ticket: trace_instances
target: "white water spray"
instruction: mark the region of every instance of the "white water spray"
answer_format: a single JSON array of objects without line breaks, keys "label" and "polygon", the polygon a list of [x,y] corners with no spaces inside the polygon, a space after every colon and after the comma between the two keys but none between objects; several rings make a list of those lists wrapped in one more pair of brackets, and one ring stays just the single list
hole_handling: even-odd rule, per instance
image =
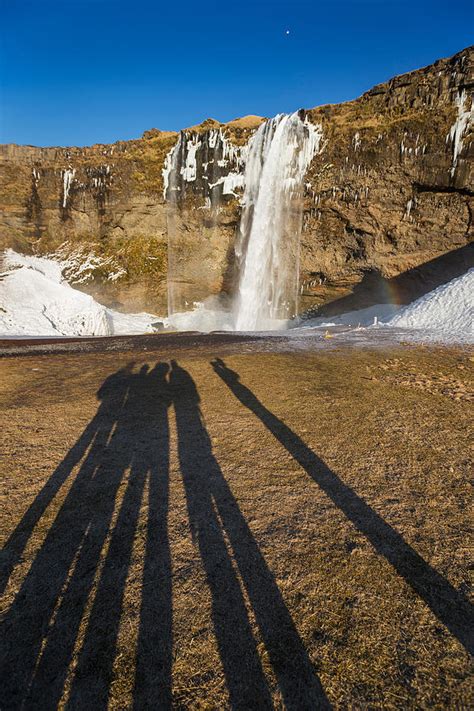
[{"label": "white water spray", "polygon": [[302,121],[298,113],[288,115],[281,114],[260,126],[250,143],[244,183],[245,187],[239,234],[236,246],[239,274],[239,282],[234,304],[234,324],[236,330],[252,330],[276,328],[285,320],[296,314],[298,293],[299,247],[302,219],[301,199],[304,175],[313,156],[320,150],[322,138],[322,128]]},{"label": "white water spray", "polygon": [[[168,305],[170,322],[181,330],[198,329],[264,330],[282,328],[297,311],[299,264],[299,246],[302,224],[302,201],[304,176],[313,156],[322,149],[322,129],[294,113],[290,115],[281,114],[263,123],[245,146],[234,146],[221,131],[212,130],[199,136],[184,132],[168,155],[163,172],[165,197],[168,203]],[[230,312],[219,307],[219,300],[215,298],[213,304],[207,298],[202,306],[191,312],[186,309],[195,299],[186,299],[186,287],[189,281],[188,262],[182,257],[188,250],[189,231],[178,228],[180,208],[187,191],[205,201],[198,209],[215,210],[207,217],[214,217],[219,213],[221,201],[231,196],[239,197],[241,187],[243,191],[241,217],[235,246],[236,262],[236,287]]]}]

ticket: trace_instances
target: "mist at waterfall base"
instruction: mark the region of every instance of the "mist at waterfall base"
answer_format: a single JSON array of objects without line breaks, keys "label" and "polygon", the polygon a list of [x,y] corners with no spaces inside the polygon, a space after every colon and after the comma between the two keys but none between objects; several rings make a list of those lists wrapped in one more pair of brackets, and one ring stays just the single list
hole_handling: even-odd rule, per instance
[{"label": "mist at waterfall base", "polygon": [[[302,199],[304,175],[313,157],[320,149],[322,138],[321,128],[301,119],[298,113],[280,115],[261,124],[250,140],[246,149],[241,216],[235,246],[235,256],[237,277],[235,290],[229,308],[223,308],[218,298],[211,297],[188,312],[175,311],[172,287],[169,299],[170,307],[168,323],[177,329],[207,331],[218,330],[255,331],[279,330],[286,327],[289,319],[296,315],[298,303],[299,249],[302,224]],[[171,157],[169,183],[173,187],[178,185],[178,162]],[[188,161],[180,172],[186,174],[188,181],[195,176]],[[191,160],[195,160],[196,143],[192,143],[190,152]],[[173,258],[170,259],[170,284],[173,284]],[[173,252],[173,227],[170,227],[170,252]],[[171,200],[171,210],[176,208]],[[176,155],[182,149],[178,145]]]}]

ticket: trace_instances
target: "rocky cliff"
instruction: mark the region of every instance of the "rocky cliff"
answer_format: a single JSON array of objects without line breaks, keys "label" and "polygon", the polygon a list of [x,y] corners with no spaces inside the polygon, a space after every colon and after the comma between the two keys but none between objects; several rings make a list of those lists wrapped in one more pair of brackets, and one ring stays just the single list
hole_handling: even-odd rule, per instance
[{"label": "rocky cliff", "polygon": [[[321,127],[321,148],[308,167],[302,199],[303,221],[300,256],[300,309],[322,307],[327,313],[390,298],[406,301],[472,266],[473,158],[472,90],[474,85],[474,47],[375,87],[358,99],[343,104],[322,106],[302,112],[306,120]],[[212,294],[225,295],[232,291],[235,274],[235,243],[239,222],[247,142],[263,118],[247,117],[223,125],[211,119],[180,134],[148,130],[141,139],[85,148],[39,148],[11,145],[0,146],[0,248],[11,246],[19,251],[45,253],[60,249],[95,257],[85,279],[79,267],[67,277],[105,302],[129,310],[143,309],[161,312],[166,308],[168,261],[174,284],[179,286],[177,307],[185,307]]]}]

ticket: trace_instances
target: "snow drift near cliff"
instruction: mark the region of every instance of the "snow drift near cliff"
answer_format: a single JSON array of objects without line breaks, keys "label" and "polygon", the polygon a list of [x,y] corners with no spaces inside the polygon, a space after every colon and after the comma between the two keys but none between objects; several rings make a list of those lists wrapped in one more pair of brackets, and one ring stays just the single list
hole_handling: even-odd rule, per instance
[{"label": "snow drift near cliff", "polygon": [[6,250],[3,260],[4,271],[0,276],[0,335],[13,336],[103,336],[119,334],[136,334],[155,331],[151,324],[158,318],[149,314],[123,314],[112,310],[100,304],[92,297],[71,287],[62,277],[62,264],[52,259],[18,254],[11,250]]},{"label": "snow drift near cliff", "polygon": [[426,294],[410,304],[402,307],[391,304],[378,304],[361,310],[348,312],[332,317],[318,317],[309,319],[298,324],[297,328],[326,328],[338,326],[347,326],[357,328],[367,328],[392,327],[410,332],[412,338],[418,339],[448,342],[474,342],[474,268],[462,276]]},{"label": "snow drift near cliff", "polygon": [[[0,336],[99,336],[150,333],[156,330],[153,325],[159,318],[148,313],[134,314],[119,313],[100,304],[92,297],[71,287],[63,278],[63,263],[55,259],[22,255],[8,249],[3,256],[3,272],[0,276]],[[466,274],[438,288],[405,307],[395,307],[389,304],[374,306],[364,310],[341,315],[330,322],[323,318],[312,319],[298,326],[295,331],[339,325],[370,327],[376,317],[379,325],[409,332],[417,339],[466,342],[474,342],[474,268]],[[176,314],[171,318],[160,319],[165,327],[180,330],[199,330],[205,332],[215,330],[231,330],[231,313],[216,310],[210,303],[207,309],[203,304],[191,312]],[[288,326],[288,322],[282,321],[280,327]]]},{"label": "snow drift near cliff", "polygon": [[388,321],[388,325],[400,328],[415,329],[428,329],[443,332],[447,334],[464,334],[468,336],[474,336],[474,268],[463,275],[425,295],[402,309]]}]

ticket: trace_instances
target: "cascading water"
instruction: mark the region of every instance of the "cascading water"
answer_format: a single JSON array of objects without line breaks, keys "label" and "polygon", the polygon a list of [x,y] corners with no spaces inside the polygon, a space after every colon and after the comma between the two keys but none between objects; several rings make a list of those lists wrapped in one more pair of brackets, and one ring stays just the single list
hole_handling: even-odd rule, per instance
[{"label": "cascading water", "polygon": [[302,220],[301,200],[304,175],[311,160],[320,147],[322,132],[320,128],[302,121],[298,113],[288,115],[281,114],[260,126],[250,143],[244,182],[245,186],[239,234],[236,246],[236,255],[239,265],[239,282],[234,304],[234,322],[236,330],[254,330],[278,327],[278,322],[296,315],[298,292],[299,249]]},{"label": "cascading water", "polygon": [[[199,135],[184,131],[168,156],[163,173],[165,196],[169,205],[168,224],[169,245],[168,256],[169,317],[171,325],[181,330],[198,329],[262,330],[280,328],[297,312],[299,259],[299,246],[302,224],[302,202],[304,176],[313,156],[321,150],[322,129],[301,118],[300,112],[289,115],[281,114],[263,123],[244,146],[235,146],[227,140],[221,130],[212,130]],[[216,301],[212,307],[207,301],[193,312],[187,310],[186,289],[191,282],[189,276],[198,272],[202,265],[193,262],[191,272],[189,259],[182,259],[193,251],[189,239],[196,241],[199,236],[185,228],[177,229],[176,225],[181,209],[187,210],[184,199],[188,193],[196,200],[205,202],[196,209],[204,209],[205,223],[212,226],[224,202],[240,196],[233,191],[243,189],[241,214],[235,248],[237,273],[231,311],[215,309]],[[206,236],[209,226],[203,229],[203,251],[211,241]]]}]

